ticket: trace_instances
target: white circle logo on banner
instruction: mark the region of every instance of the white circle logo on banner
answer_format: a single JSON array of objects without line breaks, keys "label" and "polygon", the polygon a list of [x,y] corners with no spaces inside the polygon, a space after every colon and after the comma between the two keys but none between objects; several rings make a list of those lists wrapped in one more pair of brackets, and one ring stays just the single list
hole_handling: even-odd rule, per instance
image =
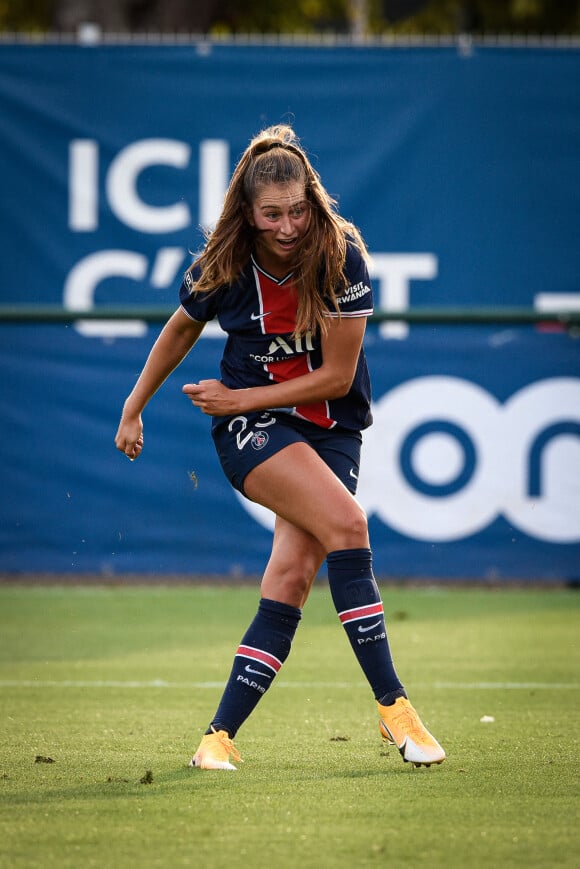
[{"label": "white circle logo on banner", "polygon": [[[369,516],[376,514],[386,525],[415,540],[439,542],[459,540],[483,530],[500,515],[529,536],[549,542],[570,543],[580,541],[580,379],[555,377],[524,386],[503,405],[480,386],[460,378],[435,376],[409,380],[382,396],[373,406],[374,424],[364,435],[364,454],[359,480],[358,498]],[[273,530],[274,518],[271,512],[239,496],[244,508],[262,525]]]},{"label": "white circle logo on banner", "polygon": [[[369,513],[375,513],[387,524],[401,533],[419,540],[439,541],[459,539],[474,533],[488,525],[497,512],[499,475],[488,470],[498,467],[497,432],[501,406],[488,392],[473,383],[454,377],[427,377],[408,381],[385,394],[373,407],[375,424],[365,435],[365,459],[360,477],[359,498]],[[427,456],[432,469],[426,475],[424,465]]]},{"label": "white circle logo on banner", "polygon": [[580,380],[572,378],[554,378],[533,383],[514,394],[504,406],[504,428],[502,439],[510,475],[509,491],[501,507],[506,518],[521,530],[533,537],[550,542],[572,543],[580,539]]}]

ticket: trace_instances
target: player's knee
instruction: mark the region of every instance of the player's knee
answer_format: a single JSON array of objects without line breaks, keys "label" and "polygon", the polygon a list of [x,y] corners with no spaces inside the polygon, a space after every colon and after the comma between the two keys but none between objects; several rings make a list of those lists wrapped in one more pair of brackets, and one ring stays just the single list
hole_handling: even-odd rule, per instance
[{"label": "player's knee", "polygon": [[365,548],[369,546],[368,523],[366,513],[356,501],[349,512],[344,515],[336,531],[336,544],[332,547],[336,549],[359,548]]},{"label": "player's knee", "polygon": [[300,608],[304,604],[319,566],[318,561],[306,553],[296,553],[292,561],[284,564],[277,564],[275,572],[268,571],[262,582],[262,596],[270,597]]},{"label": "player's knee", "polygon": [[285,583],[287,588],[291,589],[297,594],[303,595],[309,588],[318,566],[310,558],[297,558],[296,563],[288,567],[285,576]]}]

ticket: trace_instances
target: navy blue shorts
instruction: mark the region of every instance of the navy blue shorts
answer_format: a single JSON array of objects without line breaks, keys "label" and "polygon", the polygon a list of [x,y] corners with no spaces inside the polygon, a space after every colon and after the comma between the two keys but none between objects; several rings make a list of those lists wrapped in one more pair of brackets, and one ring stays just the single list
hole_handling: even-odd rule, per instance
[{"label": "navy blue shorts", "polygon": [[259,411],[242,415],[214,418],[212,426],[212,435],[224,473],[234,488],[244,494],[244,480],[251,470],[273,455],[291,444],[300,442],[309,444],[353,495],[356,491],[359,471],[362,437],[359,431],[351,431],[341,428],[325,429],[284,412],[263,412]]}]

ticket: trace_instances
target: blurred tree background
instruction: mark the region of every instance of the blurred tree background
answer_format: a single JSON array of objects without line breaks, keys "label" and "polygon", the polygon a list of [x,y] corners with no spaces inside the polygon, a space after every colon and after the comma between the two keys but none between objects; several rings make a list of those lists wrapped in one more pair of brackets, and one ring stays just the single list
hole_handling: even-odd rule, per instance
[{"label": "blurred tree background", "polygon": [[357,36],[420,34],[433,35],[470,33],[475,36],[489,34],[580,35],[580,0],[298,0],[290,4],[285,0],[0,0],[0,31],[41,33],[50,31],[75,32],[83,23],[94,23],[103,33],[142,32],[177,33],[203,33],[208,35],[286,33],[310,35],[333,33]]}]

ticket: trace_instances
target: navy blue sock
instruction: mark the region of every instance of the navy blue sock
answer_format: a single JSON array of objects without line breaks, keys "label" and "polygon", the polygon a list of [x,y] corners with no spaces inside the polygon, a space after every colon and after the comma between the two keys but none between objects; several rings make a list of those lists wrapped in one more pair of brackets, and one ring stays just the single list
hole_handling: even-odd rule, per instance
[{"label": "navy blue sock", "polygon": [[327,556],[328,579],[333,602],[356,656],[377,700],[385,705],[393,703],[397,697],[407,696],[395,670],[388,642],[382,601],[372,570],[372,554],[370,549],[348,549],[330,552]]},{"label": "navy blue sock", "polygon": [[225,730],[232,739],[239,728],[251,713],[263,695],[271,685],[274,678],[289,654],[293,638],[301,618],[301,610],[283,603],[263,598],[260,602],[256,616],[246,632],[236,653],[232,670],[215,716],[207,732],[211,732],[212,726],[216,730]]}]

